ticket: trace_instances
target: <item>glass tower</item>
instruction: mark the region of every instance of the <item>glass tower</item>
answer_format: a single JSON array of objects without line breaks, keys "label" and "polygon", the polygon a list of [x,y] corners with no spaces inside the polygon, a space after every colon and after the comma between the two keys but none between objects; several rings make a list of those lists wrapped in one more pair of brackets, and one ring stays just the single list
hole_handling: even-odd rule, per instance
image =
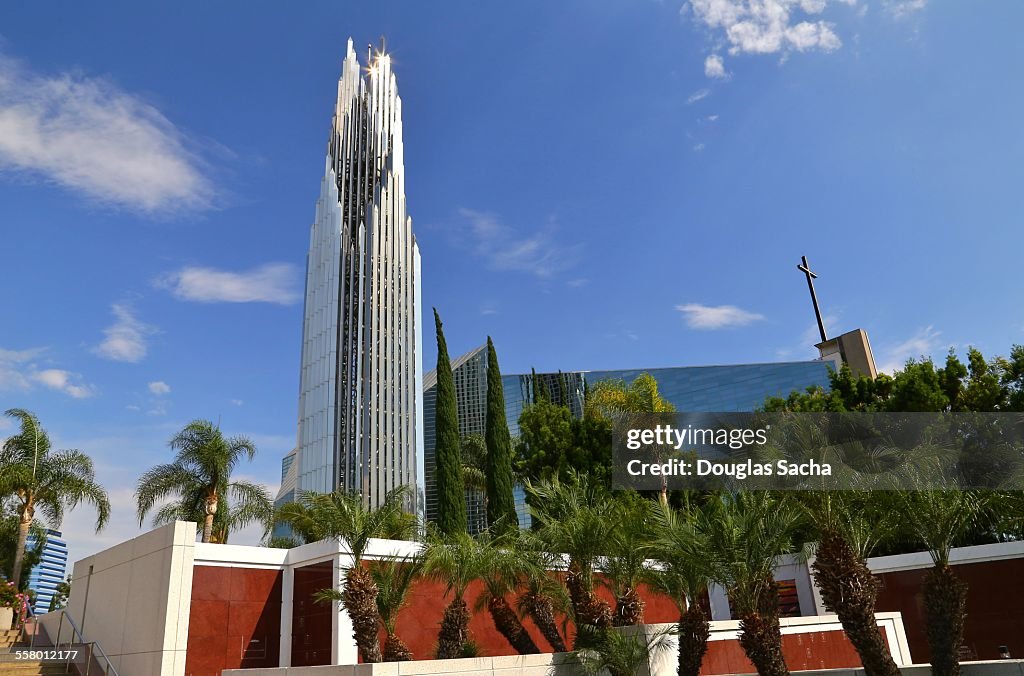
[{"label": "glass tower", "polygon": [[362,69],[350,39],[342,69],[307,259],[296,462],[296,489],[326,492],[340,489],[361,494],[368,505],[379,505],[387,491],[406,485],[418,499],[422,494],[422,364],[420,255],[406,207],[401,105],[389,55],[369,50],[367,68]]},{"label": "glass tower", "polygon": [[[68,549],[60,531],[47,529],[40,560],[31,570],[28,579],[28,588],[34,590],[36,595],[33,605],[33,610],[37,615],[48,612],[50,604],[56,592],[58,585],[65,580],[68,557]],[[30,532],[27,543],[27,549],[31,550],[36,544],[34,537]]]}]

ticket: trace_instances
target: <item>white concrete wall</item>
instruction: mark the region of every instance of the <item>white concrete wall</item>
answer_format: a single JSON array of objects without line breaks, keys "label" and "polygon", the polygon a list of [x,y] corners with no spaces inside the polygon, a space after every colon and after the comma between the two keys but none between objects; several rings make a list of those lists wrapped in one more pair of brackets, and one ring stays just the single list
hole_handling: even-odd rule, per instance
[{"label": "white concrete wall", "polygon": [[[451,660],[425,660],[397,663],[267,669],[225,670],[222,676],[403,676],[410,675],[505,676],[576,676],[580,673],[568,654],[542,654],[536,655],[497,657]],[[663,647],[652,652],[650,666],[645,670],[638,672],[638,676],[660,676],[676,673],[678,661],[678,639],[671,633],[676,624],[659,624],[621,628],[617,630],[632,634],[643,634],[647,641],[653,643],[658,635],[664,636],[659,642]],[[879,613],[876,617],[890,644],[894,660],[901,669],[911,663],[900,613]],[[839,632],[843,629],[835,616],[820,617],[784,618],[780,622],[783,635],[811,632],[831,631]],[[713,621],[709,641],[738,640],[739,621]],[[850,673],[842,676],[855,676],[856,670],[844,670]],[[994,672],[984,676],[1004,676]],[[1011,676],[1024,676],[1015,670]]]},{"label": "white concrete wall", "polygon": [[[675,624],[653,624],[619,629],[628,633],[642,633],[648,643],[653,644],[659,634],[665,637],[658,642],[663,644],[663,648],[652,651],[650,668],[641,676],[655,676],[675,673],[678,665],[678,638],[672,634]],[[876,613],[876,620],[879,627],[884,633],[889,644],[894,661],[900,667],[911,664],[910,653],[900,613]],[[835,615],[817,617],[780,618],[781,635],[822,632],[843,632],[842,626]],[[739,621],[729,620],[727,621],[712,621],[709,642],[732,640],[739,640]]]},{"label": "white concrete wall", "polygon": [[417,661],[373,664],[265,669],[227,670],[222,672],[222,676],[423,676],[430,675],[485,676],[578,676],[579,670],[575,665],[567,663],[567,655],[540,654],[536,655],[473,658],[466,659]]},{"label": "white concrete wall", "polygon": [[[189,522],[176,522],[154,530],[74,563],[72,589],[66,610],[81,629],[87,641],[97,641],[121,676],[184,676],[191,595],[196,524]],[[59,613],[49,613],[41,620],[51,639],[55,641]],[[61,640],[66,640],[68,629],[65,622]]]}]

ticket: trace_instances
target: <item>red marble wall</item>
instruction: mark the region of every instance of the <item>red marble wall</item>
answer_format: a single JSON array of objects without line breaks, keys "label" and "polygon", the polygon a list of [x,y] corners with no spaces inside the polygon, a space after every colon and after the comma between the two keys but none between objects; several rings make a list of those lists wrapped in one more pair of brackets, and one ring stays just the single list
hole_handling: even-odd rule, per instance
[{"label": "red marble wall", "polygon": [[[1007,644],[1013,657],[1024,657],[1024,602],[1024,558],[1018,558],[957,565],[953,566],[954,572],[968,583],[967,619],[961,653],[962,659],[990,660],[999,658],[998,646]],[[927,569],[884,573],[878,576],[881,583],[877,604],[877,611],[898,611],[902,614],[912,658],[915,663],[929,662],[930,656],[925,630],[925,617],[922,582]]]},{"label": "red marble wall", "polygon": [[[196,565],[194,569],[186,676],[214,676],[227,668],[249,668],[279,665],[281,594],[281,571]],[[331,606],[314,602],[313,594],[332,584],[332,564],[325,562],[295,569],[292,644],[292,666],[322,665],[330,663],[332,615]],[[438,630],[446,602],[443,582],[422,579],[416,583],[397,623],[397,630],[418,659],[431,659],[435,651]],[[784,636],[784,653],[792,670],[835,668],[860,666],[855,652],[842,632],[819,632]],[[710,642],[702,673],[711,675],[754,671],[736,640]],[[511,646],[496,630],[487,611],[475,612],[469,628],[483,655],[512,655]],[[670,623],[677,619],[677,609],[668,598],[645,589],[641,592],[646,601],[645,620],[649,623]],[[551,652],[551,648],[529,620],[524,624],[542,652]],[[472,604],[483,588],[478,581],[470,586],[466,599]],[[611,593],[599,586],[598,595],[613,604]],[[567,643],[572,644],[573,626],[567,626]]]},{"label": "red marble wall", "polygon": [[292,666],[313,666],[331,664],[331,645],[333,614],[332,604],[318,603],[314,600],[314,595],[319,591],[333,586],[333,565],[329,561],[297,568],[294,572],[292,630],[291,642]]},{"label": "red marble wall", "polygon": [[281,571],[196,565],[194,566],[185,674],[189,676],[218,676],[223,669],[274,666],[279,665],[281,600]]},{"label": "red marble wall", "polygon": [[[844,633],[840,630],[789,634],[782,637],[784,656],[790,671],[860,667],[861,663],[856,652]],[[752,673],[757,670],[746,657],[737,640],[709,641],[708,650],[702,664],[701,673],[706,675]]]},{"label": "red marble wall", "polygon": [[[407,603],[399,615],[396,625],[396,632],[408,645],[415,659],[432,659],[436,651],[437,637],[444,609],[450,599],[444,597],[446,583],[429,580],[418,580],[409,595]],[[485,610],[474,612],[469,626],[472,637],[479,647],[482,655],[493,656],[516,654],[509,643],[495,628],[489,613]],[[678,621],[678,612],[671,600],[664,596],[643,589],[642,594],[646,601],[645,621],[652,623],[664,623]],[[553,650],[530,620],[526,620],[523,624],[542,653]],[[483,586],[479,581],[471,584],[465,597],[471,609]],[[598,594],[614,606],[612,595],[605,588],[599,588]],[[570,623],[568,645],[572,644],[573,629]]]},{"label": "red marble wall", "polygon": [[[432,659],[435,652],[437,636],[444,607],[448,601],[444,598],[445,585],[441,582],[419,580],[410,594],[408,603],[399,616],[396,631],[408,644],[416,659]],[[842,631],[831,631],[788,635],[783,637],[784,653],[791,670],[842,668],[860,667],[860,659]],[[755,671],[736,640],[711,641],[702,670],[703,674],[721,674],[750,673]],[[488,613],[483,611],[474,614],[470,624],[470,630],[483,655],[493,656],[515,654],[510,645],[496,630]],[[642,588],[642,595],[646,602],[645,621],[652,624],[671,623],[678,620],[678,611],[669,598]],[[542,652],[551,652],[551,648],[530,621],[526,620],[523,624]],[[466,599],[471,605],[483,587],[478,582],[470,586]],[[612,595],[604,587],[599,587],[598,594],[612,604]],[[569,624],[567,643],[571,646],[573,627]]]}]

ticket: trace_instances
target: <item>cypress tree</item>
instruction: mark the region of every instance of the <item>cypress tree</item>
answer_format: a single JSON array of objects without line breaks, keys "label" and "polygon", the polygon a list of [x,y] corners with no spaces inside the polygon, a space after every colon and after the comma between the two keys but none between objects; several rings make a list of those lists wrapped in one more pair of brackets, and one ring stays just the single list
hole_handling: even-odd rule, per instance
[{"label": "cypress tree", "polygon": [[536,403],[549,400],[547,389],[542,380],[537,374],[535,369],[531,369],[533,390],[533,401],[530,403]]},{"label": "cypress tree", "polygon": [[486,463],[487,493],[487,512],[488,524],[503,532],[518,528],[518,521],[513,493],[513,483],[511,441],[506,419],[502,380],[495,349],[492,340],[488,336],[487,345],[488,357],[487,378],[487,400],[485,438],[487,450]]},{"label": "cypress tree", "polygon": [[437,341],[437,373],[435,423],[436,441],[435,445],[436,483],[438,498],[438,511],[437,524],[441,533],[447,537],[467,532],[467,514],[464,479],[462,472],[461,442],[458,418],[457,402],[451,365],[439,315],[435,307],[434,312]]}]

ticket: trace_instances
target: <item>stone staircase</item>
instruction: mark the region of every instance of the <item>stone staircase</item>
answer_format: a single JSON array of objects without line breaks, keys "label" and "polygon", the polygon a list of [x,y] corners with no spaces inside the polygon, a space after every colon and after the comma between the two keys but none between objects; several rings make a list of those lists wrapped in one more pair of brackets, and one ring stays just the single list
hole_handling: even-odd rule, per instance
[{"label": "stone staircase", "polygon": [[69,672],[66,665],[61,663],[44,662],[37,660],[18,659],[16,651],[29,649],[27,644],[23,642],[20,630],[13,630],[0,631],[0,676],[55,676],[59,674],[76,673],[73,666]]}]

